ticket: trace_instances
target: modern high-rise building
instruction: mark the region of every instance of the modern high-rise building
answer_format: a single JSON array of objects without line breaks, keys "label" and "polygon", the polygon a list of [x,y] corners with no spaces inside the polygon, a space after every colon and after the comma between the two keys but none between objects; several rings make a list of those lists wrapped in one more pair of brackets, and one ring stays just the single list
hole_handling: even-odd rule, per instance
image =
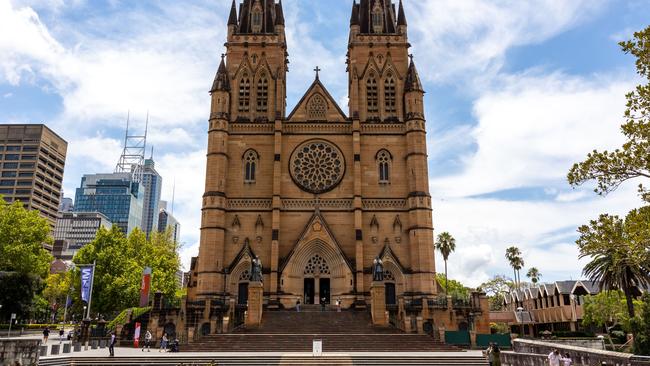
[{"label": "modern high-rise building", "polygon": [[0,129],[0,193],[7,202],[21,201],[26,209],[37,210],[54,228],[56,222],[62,191],[62,184],[67,148],[67,142],[46,126],[41,124],[1,124]]},{"label": "modern high-rise building", "polygon": [[141,228],[149,238],[150,233],[158,230],[159,204],[161,196],[162,178],[155,169],[155,164],[153,159],[147,159],[144,164],[142,185],[144,186],[144,193],[142,219]]},{"label": "modern high-rise building", "polygon": [[60,202],[59,209],[59,213],[66,212],[72,212],[74,208],[74,206],[72,198],[67,197],[63,196]]},{"label": "modern high-rise building", "polygon": [[180,228],[181,226],[177,219],[167,210],[167,201],[160,201],[160,209],[158,221],[158,232],[164,232],[169,228],[171,231],[172,240],[177,243],[180,241]]},{"label": "modern high-rise building", "polygon": [[102,226],[109,229],[113,226],[110,220],[106,215],[99,212],[62,212],[57,220],[53,236],[55,241],[53,249],[53,254],[55,258],[67,261],[72,259],[77,251],[94,240],[98,231]]},{"label": "modern high-rise building", "polygon": [[83,175],[81,182],[81,186],[76,191],[74,212],[100,212],[110,219],[113,225],[116,225],[127,235],[132,232],[135,228],[141,226],[142,220],[144,189],[141,183],[134,181],[132,174],[126,173],[112,173],[106,174]]}]

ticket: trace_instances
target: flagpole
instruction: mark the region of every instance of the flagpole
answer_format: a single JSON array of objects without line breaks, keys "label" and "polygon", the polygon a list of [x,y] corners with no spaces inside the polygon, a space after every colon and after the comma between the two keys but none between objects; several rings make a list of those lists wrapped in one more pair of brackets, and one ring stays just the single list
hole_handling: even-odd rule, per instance
[{"label": "flagpole", "polygon": [[95,259],[92,266],[93,268],[91,280],[90,291],[89,296],[88,303],[87,316],[86,314],[87,319],[90,319],[91,306],[92,296],[94,283],[95,269],[96,265],[96,261]]},{"label": "flagpole", "polygon": [[65,327],[67,315],[67,311],[68,305],[70,298],[70,292],[69,290],[66,299],[66,301],[64,307],[64,312],[63,325],[63,329],[65,333]]}]

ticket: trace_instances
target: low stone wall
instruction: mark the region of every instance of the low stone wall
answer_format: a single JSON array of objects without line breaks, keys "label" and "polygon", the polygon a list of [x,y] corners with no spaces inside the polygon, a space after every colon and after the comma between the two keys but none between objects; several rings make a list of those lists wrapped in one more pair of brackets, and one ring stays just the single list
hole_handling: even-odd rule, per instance
[{"label": "low stone wall", "polygon": [[501,358],[502,366],[547,366],[547,355],[526,354],[507,351],[501,351]]},{"label": "low stone wall", "polygon": [[543,341],[546,342],[551,343],[559,345],[566,345],[579,347],[592,349],[599,350],[606,350],[604,340],[600,339],[563,339],[559,340],[553,339]]},{"label": "low stone wall", "polygon": [[650,366],[650,357],[642,356],[636,356],[631,354],[591,349],[586,348],[540,341],[523,339],[515,339],[513,342],[513,352],[521,355],[516,356],[522,358],[521,365],[530,366],[544,365],[536,362],[540,355],[548,355],[553,349],[557,349],[562,355],[569,353],[576,366],[606,365],[611,366]]},{"label": "low stone wall", "polygon": [[0,366],[35,366],[38,364],[39,356],[39,348],[41,341],[40,339],[5,338],[0,338]]}]

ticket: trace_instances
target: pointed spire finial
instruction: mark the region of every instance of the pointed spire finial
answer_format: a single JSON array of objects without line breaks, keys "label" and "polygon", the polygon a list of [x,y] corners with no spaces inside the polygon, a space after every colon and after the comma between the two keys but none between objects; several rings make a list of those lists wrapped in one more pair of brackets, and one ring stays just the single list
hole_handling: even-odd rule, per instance
[{"label": "pointed spire finial", "polygon": [[398,16],[397,25],[400,26],[407,26],[407,23],[405,14],[402,0],[400,0],[399,5]]},{"label": "pointed spire finial", "polygon": [[228,22],[228,26],[233,25],[237,26],[238,24],[237,15],[236,4],[235,0],[232,1],[232,2],[230,14]]},{"label": "pointed spire finial", "polygon": [[221,57],[221,61],[210,92],[212,93],[216,91],[230,91],[230,84],[225,62],[226,55],[222,53]]}]

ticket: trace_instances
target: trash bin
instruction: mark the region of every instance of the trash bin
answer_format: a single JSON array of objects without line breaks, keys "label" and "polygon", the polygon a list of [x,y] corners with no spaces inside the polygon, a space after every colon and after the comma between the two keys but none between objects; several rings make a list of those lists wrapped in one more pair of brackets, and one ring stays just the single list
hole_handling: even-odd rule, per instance
[{"label": "trash bin", "polygon": [[59,355],[60,347],[60,345],[55,344],[51,346],[51,351],[50,355]]},{"label": "trash bin", "polygon": [[48,350],[48,346],[46,345],[41,345],[39,351],[40,357],[46,357],[47,355]]},{"label": "trash bin", "polygon": [[75,352],[79,352],[81,351],[81,347],[82,347],[81,343],[74,343],[73,346],[73,351]]},{"label": "trash bin", "polygon": [[90,343],[91,349],[94,350],[98,348],[98,341],[96,340],[92,340]]},{"label": "trash bin", "polygon": [[63,352],[64,354],[72,352],[71,351],[71,344],[69,343],[64,343],[63,346]]}]

